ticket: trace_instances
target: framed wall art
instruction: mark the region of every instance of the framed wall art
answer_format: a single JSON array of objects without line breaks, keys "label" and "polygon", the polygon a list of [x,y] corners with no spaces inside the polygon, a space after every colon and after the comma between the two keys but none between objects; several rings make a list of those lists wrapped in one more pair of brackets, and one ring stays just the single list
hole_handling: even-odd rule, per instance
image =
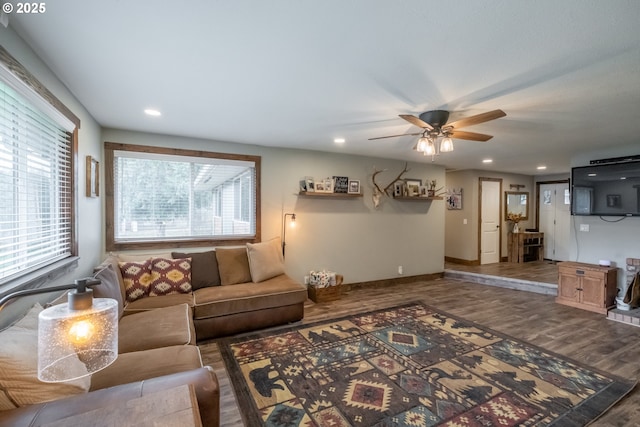
[{"label": "framed wall art", "polygon": [[86,156],[86,197],[99,197],[99,162],[91,156]]},{"label": "framed wall art", "polygon": [[349,180],[348,185],[348,194],[360,194],[360,181],[358,180]]},{"label": "framed wall art", "polygon": [[446,196],[446,204],[448,210],[462,210],[462,188],[455,188],[447,191]]},{"label": "framed wall art", "polygon": [[422,186],[422,180],[420,179],[405,179],[404,181],[406,186],[407,192],[406,196],[411,197],[416,197],[420,195],[420,186]]}]

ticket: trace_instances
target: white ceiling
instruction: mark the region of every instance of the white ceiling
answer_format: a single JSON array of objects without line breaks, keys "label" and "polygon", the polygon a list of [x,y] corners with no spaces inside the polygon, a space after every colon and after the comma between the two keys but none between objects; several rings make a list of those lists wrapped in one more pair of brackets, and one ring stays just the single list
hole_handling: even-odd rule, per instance
[{"label": "white ceiling", "polygon": [[[397,116],[435,109],[452,110],[451,120],[501,108],[508,117],[462,129],[495,135],[488,143],[455,140],[455,152],[440,155],[434,161],[453,169],[481,168],[534,175],[569,171],[569,160],[575,153],[609,146],[636,144],[640,147],[640,0],[444,0],[227,0],[160,1],[156,0],[58,0],[46,3],[47,11],[40,15],[11,14],[9,24],[30,44],[102,126],[260,145],[332,151],[427,162],[432,161],[411,150],[417,137],[403,137],[372,141],[367,138],[419,131]],[[143,109],[153,107],[163,111],[160,118],[145,117]],[[479,161],[487,156],[495,160],[488,168]],[[340,146],[333,143],[334,137],[346,137],[346,143]],[[548,166],[545,172],[535,170],[540,163]]]}]

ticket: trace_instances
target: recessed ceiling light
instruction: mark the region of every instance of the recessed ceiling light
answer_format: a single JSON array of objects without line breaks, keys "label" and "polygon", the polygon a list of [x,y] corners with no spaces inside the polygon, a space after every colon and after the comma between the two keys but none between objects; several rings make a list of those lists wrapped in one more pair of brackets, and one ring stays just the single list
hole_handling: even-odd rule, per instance
[{"label": "recessed ceiling light", "polygon": [[591,177],[597,176],[597,174],[595,173],[589,173],[588,176]]},{"label": "recessed ceiling light", "polygon": [[491,163],[494,161],[491,159],[483,159],[482,162],[486,164]]},{"label": "recessed ceiling light", "polygon": [[346,142],[345,138],[335,138],[334,141],[334,143],[341,144]]},{"label": "recessed ceiling light", "polygon": [[624,176],[619,179],[623,180],[626,180],[628,178]]},{"label": "recessed ceiling light", "polygon": [[547,167],[543,165],[539,165],[541,166],[537,166],[537,170],[546,170]]},{"label": "recessed ceiling light", "polygon": [[153,109],[146,109],[144,110],[145,114],[146,114],[150,116],[161,116],[161,112],[157,110]]}]

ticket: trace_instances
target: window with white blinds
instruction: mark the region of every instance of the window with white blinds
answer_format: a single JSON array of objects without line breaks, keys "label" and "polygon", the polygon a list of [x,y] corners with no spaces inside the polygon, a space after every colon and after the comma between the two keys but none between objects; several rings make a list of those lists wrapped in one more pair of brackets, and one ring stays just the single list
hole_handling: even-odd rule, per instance
[{"label": "window with white blinds", "polygon": [[106,167],[114,172],[107,175],[107,188],[113,188],[113,196],[107,195],[107,230],[113,229],[113,236],[107,235],[107,250],[147,247],[175,247],[176,241],[184,241],[188,244],[203,242],[213,245],[228,240],[238,243],[242,241],[255,241],[259,233],[258,213],[259,209],[258,194],[259,166],[260,158],[255,156],[234,155],[107,143],[105,147]]},{"label": "window with white blinds", "polygon": [[0,78],[0,285],[32,271],[72,255],[73,245],[73,199],[72,134]]}]

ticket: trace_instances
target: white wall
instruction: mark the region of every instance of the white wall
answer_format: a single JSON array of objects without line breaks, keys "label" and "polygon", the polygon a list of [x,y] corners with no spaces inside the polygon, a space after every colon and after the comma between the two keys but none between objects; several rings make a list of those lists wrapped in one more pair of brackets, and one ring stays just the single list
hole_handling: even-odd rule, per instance
[{"label": "white wall", "polygon": [[[256,155],[262,156],[261,202],[262,206],[262,241],[281,236],[282,214],[296,212],[296,228],[286,230],[286,272],[300,282],[309,270],[326,268],[344,275],[346,284],[398,277],[398,266],[402,264],[405,276],[442,272],[444,255],[444,201],[418,202],[384,199],[377,211],[373,206],[371,176],[374,167],[388,170],[377,177],[386,186],[403,168],[405,163],[392,160],[312,151],[276,148],[152,134],[112,129],[103,129],[103,141]],[[338,175],[360,180],[364,197],[351,199],[318,199],[298,196],[299,180],[305,176],[319,178]],[[404,177],[444,182],[444,168],[438,165],[409,163],[410,171]]]},{"label": "white wall", "polygon": [[[628,217],[618,222],[609,222],[619,219],[616,217],[578,216],[571,216],[571,234],[570,260],[595,264],[603,259],[613,261],[618,268],[618,287],[621,288],[625,282],[625,272],[626,258],[640,258],[640,217]],[[611,148],[609,147],[575,156],[570,163],[572,167],[584,166],[588,165],[590,160],[609,158],[640,154],[640,143]],[[580,224],[589,224],[589,232],[580,231]]]}]

